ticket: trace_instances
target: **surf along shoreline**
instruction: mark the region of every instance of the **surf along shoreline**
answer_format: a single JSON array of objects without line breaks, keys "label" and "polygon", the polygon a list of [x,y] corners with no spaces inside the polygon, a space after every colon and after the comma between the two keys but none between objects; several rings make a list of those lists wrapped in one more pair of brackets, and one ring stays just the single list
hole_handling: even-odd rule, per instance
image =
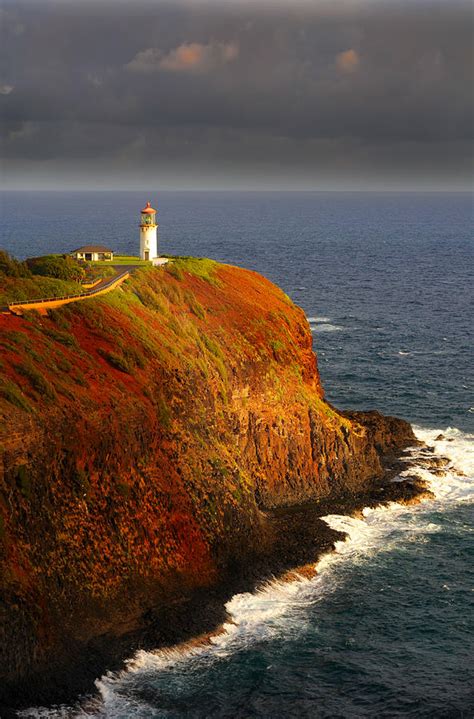
[{"label": "surf along shoreline", "polygon": [[[426,481],[415,474],[410,474],[410,468],[419,464],[421,455],[424,469],[439,475],[450,460],[435,454],[435,448],[416,439],[400,452],[383,456],[384,476],[372,481],[370,488],[362,494],[334,497],[265,511],[278,540],[267,554],[255,553],[227,568],[219,584],[210,589],[195,591],[172,603],[164,604],[144,615],[139,614],[114,637],[107,636],[99,637],[74,659],[74,672],[69,666],[62,671],[57,666],[35,678],[27,694],[8,697],[7,705],[2,708],[1,716],[7,719],[18,716],[17,711],[33,706],[76,705],[96,692],[96,682],[105,673],[115,673],[125,669],[127,661],[139,650],[150,651],[169,649],[179,652],[210,642],[211,638],[225,631],[224,625],[231,621],[225,606],[235,594],[255,591],[274,580],[290,582],[301,576],[311,577],[317,574],[317,564],[324,555],[335,551],[337,542],[346,540],[348,535],[329,526],[323,519],[326,515],[337,514],[361,518],[364,509],[384,506],[394,502],[409,505],[434,497]],[[403,471],[403,481],[393,481]],[[416,459],[411,457],[414,447],[418,453]],[[27,711],[22,717],[34,716]]]}]

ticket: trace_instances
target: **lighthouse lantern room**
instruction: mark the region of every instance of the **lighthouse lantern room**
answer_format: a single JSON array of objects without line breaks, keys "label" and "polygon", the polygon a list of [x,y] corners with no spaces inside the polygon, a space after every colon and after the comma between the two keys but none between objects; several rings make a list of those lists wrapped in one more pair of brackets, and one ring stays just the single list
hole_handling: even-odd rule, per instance
[{"label": "lighthouse lantern room", "polygon": [[143,260],[153,260],[158,257],[157,235],[156,210],[152,208],[150,202],[147,202],[146,207],[141,210],[140,221],[140,258]]}]

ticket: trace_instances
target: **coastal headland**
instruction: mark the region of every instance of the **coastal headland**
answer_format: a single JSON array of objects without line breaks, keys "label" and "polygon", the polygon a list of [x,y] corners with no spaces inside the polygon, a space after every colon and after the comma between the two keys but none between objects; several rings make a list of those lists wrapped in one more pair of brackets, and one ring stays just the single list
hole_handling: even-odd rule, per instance
[{"label": "coastal headland", "polygon": [[1,652],[0,706],[11,707],[65,701],[92,688],[94,679],[107,669],[115,669],[135,648],[171,645],[216,630],[225,618],[224,603],[233,593],[253,588],[261,581],[316,562],[341,536],[320,519],[330,511],[353,513],[372,503],[415,500],[426,490],[418,480],[392,483],[400,453],[416,441],[409,423],[374,412],[341,412],[324,400],[307,317],[278,287],[254,272],[197,258],[175,258],[163,267],[139,268],[115,291],[49,311],[0,315],[0,548],[3,567],[0,583]]}]

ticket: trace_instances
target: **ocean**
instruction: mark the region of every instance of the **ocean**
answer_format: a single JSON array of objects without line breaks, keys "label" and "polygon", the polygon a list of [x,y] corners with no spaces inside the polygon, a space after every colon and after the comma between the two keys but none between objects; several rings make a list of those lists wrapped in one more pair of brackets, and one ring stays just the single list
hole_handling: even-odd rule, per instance
[{"label": "ocean", "polygon": [[397,505],[365,511],[362,520],[334,515],[325,521],[347,533],[347,540],[319,561],[317,576],[284,583],[275,580],[258,591],[234,596],[227,606],[232,622],[205,647],[176,651],[141,652],[130,659],[124,672],[97,677],[97,693],[74,706],[26,710],[21,717],[196,718],[304,717],[349,719],[361,717],[474,717],[474,543],[473,539],[474,453],[472,238],[473,202],[469,194],[364,193],[120,192],[8,192],[1,195],[2,233],[0,245],[18,257],[66,251],[86,243],[102,243],[123,254],[138,252],[138,212],[148,199],[159,211],[161,252],[204,256],[254,269],[280,285],[308,314],[326,397],[340,408],[373,409],[403,417],[414,423],[416,433],[450,461],[445,477],[430,475],[421,464],[415,470],[429,481],[436,498],[409,508]]}]

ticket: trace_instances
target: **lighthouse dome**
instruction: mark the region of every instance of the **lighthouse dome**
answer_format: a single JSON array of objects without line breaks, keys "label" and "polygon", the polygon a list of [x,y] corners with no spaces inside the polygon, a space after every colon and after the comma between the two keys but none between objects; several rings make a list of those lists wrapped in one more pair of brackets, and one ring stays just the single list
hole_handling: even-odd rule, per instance
[{"label": "lighthouse dome", "polygon": [[156,209],[152,208],[150,202],[147,202],[146,207],[141,210],[141,213],[144,214],[153,214],[157,212]]}]

